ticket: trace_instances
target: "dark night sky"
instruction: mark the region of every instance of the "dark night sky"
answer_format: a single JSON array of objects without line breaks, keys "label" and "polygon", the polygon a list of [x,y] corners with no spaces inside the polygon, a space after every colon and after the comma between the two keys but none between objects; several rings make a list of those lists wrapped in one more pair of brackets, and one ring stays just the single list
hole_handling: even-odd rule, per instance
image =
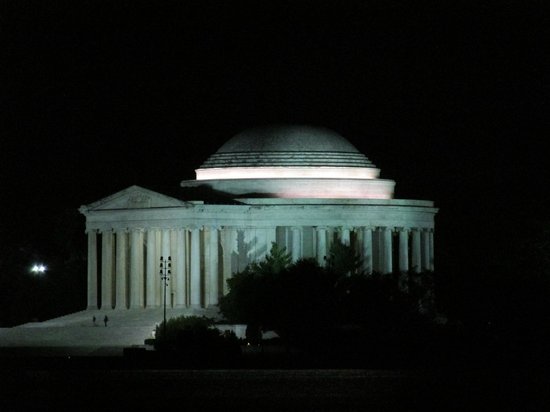
[{"label": "dark night sky", "polygon": [[[176,193],[180,179],[194,177],[194,170],[227,139],[243,129],[263,123],[304,123],[332,128],[349,139],[381,169],[383,177],[397,180],[396,197],[432,199],[441,210],[438,219],[439,240],[466,234],[468,225],[507,226],[516,210],[532,217],[542,217],[548,203],[544,200],[548,178],[542,126],[548,110],[548,73],[543,61],[548,51],[548,17],[542,1],[525,2],[285,1],[272,2],[170,1],[16,1],[1,1],[1,157],[3,205],[1,238],[39,244],[59,221],[60,212],[74,209],[135,184],[168,193]],[[15,230],[33,224],[34,231]]]}]

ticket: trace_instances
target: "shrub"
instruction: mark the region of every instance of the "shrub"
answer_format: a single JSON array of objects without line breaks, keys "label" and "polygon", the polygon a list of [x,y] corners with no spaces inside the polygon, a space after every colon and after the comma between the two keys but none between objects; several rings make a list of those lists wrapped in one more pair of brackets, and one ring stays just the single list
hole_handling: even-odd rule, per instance
[{"label": "shrub", "polygon": [[163,324],[156,327],[155,349],[160,353],[179,361],[184,365],[196,367],[230,366],[238,364],[240,356],[240,344],[234,333],[228,332],[223,333],[214,327],[214,320],[209,318],[196,316],[183,316],[167,320],[165,329]]}]

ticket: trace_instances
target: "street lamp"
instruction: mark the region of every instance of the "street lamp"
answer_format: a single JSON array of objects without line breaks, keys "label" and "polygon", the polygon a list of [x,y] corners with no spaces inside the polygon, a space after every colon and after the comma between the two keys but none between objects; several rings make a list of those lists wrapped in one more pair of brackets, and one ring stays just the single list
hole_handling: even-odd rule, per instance
[{"label": "street lamp", "polygon": [[36,274],[40,274],[40,275],[45,273],[47,268],[46,267],[44,264],[34,264],[30,269],[32,273]]},{"label": "street lamp", "polygon": [[168,285],[168,281],[170,280],[171,268],[171,258],[169,255],[166,259],[161,256],[160,259],[160,275],[161,279],[164,283],[164,298],[163,303],[164,311],[164,315],[163,320],[164,318],[163,334],[166,339],[166,289]]}]

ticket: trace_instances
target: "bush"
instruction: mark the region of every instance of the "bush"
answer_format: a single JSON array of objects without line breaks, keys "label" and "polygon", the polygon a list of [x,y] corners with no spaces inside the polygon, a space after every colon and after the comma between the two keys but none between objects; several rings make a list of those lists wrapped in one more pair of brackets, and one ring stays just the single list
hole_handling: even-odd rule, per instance
[{"label": "bush", "polygon": [[155,349],[160,353],[180,362],[183,366],[206,367],[235,366],[238,362],[241,354],[239,341],[233,332],[221,332],[214,327],[214,320],[206,317],[191,316],[168,319],[165,329],[163,324],[156,327]]}]

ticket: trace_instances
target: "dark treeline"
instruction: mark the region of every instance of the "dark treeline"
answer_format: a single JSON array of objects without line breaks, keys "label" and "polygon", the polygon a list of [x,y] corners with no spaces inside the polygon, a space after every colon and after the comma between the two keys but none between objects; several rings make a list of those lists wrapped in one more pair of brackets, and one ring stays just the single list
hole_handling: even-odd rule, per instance
[{"label": "dark treeline", "polygon": [[532,228],[530,241],[523,244],[515,242],[519,253],[499,260],[489,256],[473,270],[458,265],[443,272],[414,274],[363,274],[358,271],[359,261],[350,249],[342,245],[332,250],[325,269],[312,260],[304,259],[292,264],[286,252],[274,246],[266,261],[251,265],[229,280],[230,293],[221,299],[220,311],[229,321],[249,324],[249,339],[254,340],[262,330],[275,330],[280,336],[284,345],[298,349],[303,357],[308,358],[317,366],[381,366],[476,365],[480,366],[541,365],[546,344],[550,339],[550,310],[546,303],[550,295],[548,275],[548,234],[542,225]]}]

